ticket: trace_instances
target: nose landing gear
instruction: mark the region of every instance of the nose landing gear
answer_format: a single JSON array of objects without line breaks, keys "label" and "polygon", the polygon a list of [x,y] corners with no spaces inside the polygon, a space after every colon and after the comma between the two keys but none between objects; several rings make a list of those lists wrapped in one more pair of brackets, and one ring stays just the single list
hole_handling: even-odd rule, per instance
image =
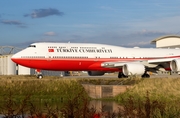
[{"label": "nose landing gear", "polygon": [[38,79],[42,79],[43,77],[43,76],[40,69],[36,69],[35,72],[36,70],[36,75]]},{"label": "nose landing gear", "polygon": [[43,77],[43,75],[42,74],[38,74],[37,77],[38,79],[42,79]]}]

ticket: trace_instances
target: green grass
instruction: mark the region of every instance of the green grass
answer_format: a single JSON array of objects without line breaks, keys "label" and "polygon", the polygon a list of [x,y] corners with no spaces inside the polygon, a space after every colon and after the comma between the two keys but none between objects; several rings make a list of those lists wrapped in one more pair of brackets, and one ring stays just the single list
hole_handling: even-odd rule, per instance
[{"label": "green grass", "polygon": [[83,91],[84,96],[86,93],[80,83],[75,80],[61,79],[62,80],[57,79],[33,80],[34,79],[24,80],[20,80],[9,79],[5,80],[0,80],[0,101],[2,101],[5,95],[6,97],[9,93],[10,92],[12,93],[15,99],[19,100],[25,96],[27,95],[31,95],[31,100],[34,101],[41,101],[43,100],[56,101],[69,99],[74,96],[80,91]]},{"label": "green grass", "polygon": [[135,96],[133,97],[143,99],[145,95],[146,97],[147,90],[149,93],[149,97],[153,100],[170,101],[175,101],[180,100],[180,78],[159,78],[155,79],[145,79],[140,82],[137,84],[133,85],[133,88],[132,88],[126,92],[116,97],[117,101],[120,98],[125,97],[123,98],[130,96]]},{"label": "green grass", "polygon": [[0,76],[0,100],[2,100],[2,97],[8,93],[8,91],[10,91],[15,94],[15,96],[19,97],[24,96],[28,94],[32,94],[32,99],[36,100],[37,99],[57,99],[68,98],[70,94],[71,96],[75,95],[78,91],[82,91],[84,89],[81,85],[81,83],[97,84],[108,85],[132,85],[133,87],[126,92],[115,97],[115,98],[118,102],[122,97],[125,98],[131,96],[135,96],[133,97],[143,99],[145,95],[146,96],[147,91],[149,92],[149,96],[152,100],[171,101],[176,101],[180,99],[180,79],[178,78],[172,78],[142,79],[138,78],[122,79],[84,79],[86,78],[82,79],[76,78],[78,79],[72,79],[66,78],[64,79],[56,77],[47,77],[43,79],[39,80],[37,79],[33,76]]},{"label": "green grass", "polygon": [[134,84],[133,87],[126,92],[119,95],[115,97],[116,101],[117,101],[123,106],[125,106],[125,112],[131,116],[135,116],[153,118],[153,117],[160,118],[179,118],[180,116],[180,106],[179,108],[180,102],[179,104],[180,98],[180,78],[158,78],[154,79],[144,79],[137,84]]},{"label": "green grass", "polygon": [[[56,113],[61,112],[67,116],[69,115],[76,116],[89,114],[90,117],[96,111],[94,108],[91,112],[87,107],[89,99],[84,89],[81,85],[81,83],[97,84],[120,85],[132,85],[132,88],[113,98],[124,107],[120,111],[119,116],[127,116],[143,118],[143,117],[152,118],[150,117],[165,118],[178,118],[180,113],[179,101],[180,101],[180,78],[169,78],[143,79],[132,77],[128,79],[94,79],[82,79],[76,78],[72,79],[66,78],[65,79],[56,77],[47,77],[43,79],[39,80],[34,77],[30,76],[0,76],[0,108],[0,112],[4,114],[16,114],[12,110],[16,111],[16,113],[23,114],[22,108],[27,109],[34,110],[33,113],[45,113],[38,108],[43,107],[46,111],[51,112],[57,109]],[[30,103],[36,103],[39,105],[38,107],[33,104],[25,105]],[[49,103],[53,104],[54,106],[50,108]],[[121,111],[124,113],[120,115]],[[20,103],[20,106],[16,105]],[[20,107],[24,105],[24,107]],[[54,113],[50,113],[51,115]]]}]

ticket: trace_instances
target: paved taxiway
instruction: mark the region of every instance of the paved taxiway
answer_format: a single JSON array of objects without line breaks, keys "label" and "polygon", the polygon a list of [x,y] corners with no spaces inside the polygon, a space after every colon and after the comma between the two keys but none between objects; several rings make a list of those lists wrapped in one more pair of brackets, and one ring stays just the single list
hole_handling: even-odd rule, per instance
[{"label": "paved taxiway", "polygon": [[[90,76],[86,74],[80,74],[82,75],[77,76],[79,75],[71,76],[65,76],[62,78],[89,78],[87,79],[91,78],[94,79],[92,78],[106,79],[112,78],[113,79],[117,79],[118,77],[118,75],[116,74],[106,74],[102,76]],[[162,74],[158,75],[150,75],[150,78],[180,78],[180,75],[176,74],[171,75],[167,74]]]}]

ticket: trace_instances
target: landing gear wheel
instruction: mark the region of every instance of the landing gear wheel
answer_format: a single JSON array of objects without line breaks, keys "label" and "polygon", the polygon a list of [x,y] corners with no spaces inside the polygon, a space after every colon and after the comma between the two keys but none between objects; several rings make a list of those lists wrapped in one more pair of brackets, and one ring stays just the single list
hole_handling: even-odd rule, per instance
[{"label": "landing gear wheel", "polygon": [[150,75],[146,73],[142,75],[142,78],[150,78]]},{"label": "landing gear wheel", "polygon": [[118,78],[127,78],[129,76],[126,76],[121,72],[118,73]]},{"label": "landing gear wheel", "polygon": [[43,77],[43,76],[40,69],[35,69],[35,72],[38,79],[42,79]]},{"label": "landing gear wheel", "polygon": [[44,77],[42,76],[44,75],[41,74],[37,75],[38,80],[39,79],[42,79]]}]

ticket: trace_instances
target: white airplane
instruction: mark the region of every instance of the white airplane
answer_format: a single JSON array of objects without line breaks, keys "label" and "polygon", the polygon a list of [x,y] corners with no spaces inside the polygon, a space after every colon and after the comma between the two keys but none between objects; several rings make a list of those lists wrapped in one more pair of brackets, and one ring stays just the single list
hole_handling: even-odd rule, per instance
[{"label": "white airplane", "polygon": [[[16,63],[26,67],[33,68],[38,70],[43,70],[66,71],[88,71],[89,76],[100,76],[110,72],[119,72],[118,78],[126,77],[132,75],[139,75],[143,77],[151,77],[147,72],[152,71],[150,72],[155,72],[158,70],[165,71],[163,70],[176,71],[176,72],[180,71],[180,49],[164,49],[142,48],[128,48],[109,45],[101,44],[77,43],[53,43],[45,42],[43,43],[34,43],[25,49],[13,55],[11,59]],[[37,74],[38,79],[43,77],[41,73]]]}]

